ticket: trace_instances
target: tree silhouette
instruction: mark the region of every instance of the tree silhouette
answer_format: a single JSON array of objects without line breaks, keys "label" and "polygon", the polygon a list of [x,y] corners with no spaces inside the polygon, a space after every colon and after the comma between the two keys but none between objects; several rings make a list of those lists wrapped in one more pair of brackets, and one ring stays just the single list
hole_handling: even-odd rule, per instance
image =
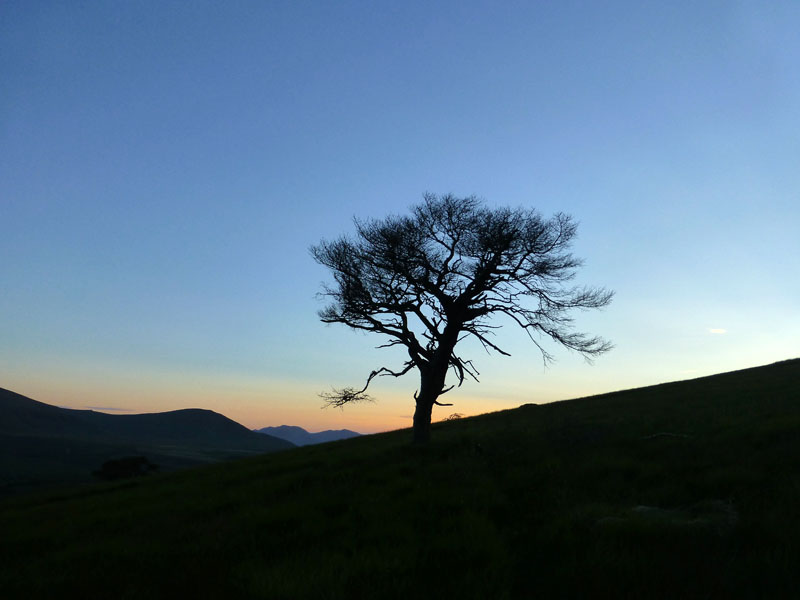
[{"label": "tree silhouette", "polygon": [[576,223],[562,212],[546,220],[533,210],[487,207],[475,197],[438,196],[426,194],[422,203],[412,208],[411,215],[364,221],[355,218],[356,238],[344,236],[311,247],[313,259],[332,270],[336,285],[325,285],[321,295],[332,302],[318,314],[324,323],[342,323],[354,329],[383,334],[390,339],[380,347],[404,346],[409,357],[398,370],[382,367],[370,373],[363,388],[348,387],[321,394],[327,405],[338,407],[372,398],[365,393],[375,376],[401,377],[416,367],[420,376],[413,425],[414,442],[429,441],[432,406],[449,406],[438,399],[455,386],[446,386],[447,372],[452,372],[459,387],[467,377],[477,380],[479,374],[472,362],[456,353],[457,342],[472,336],[487,350],[509,356],[490,338],[498,325],[490,323],[494,317],[504,317],[525,330],[547,364],[554,358],[542,343],[548,339],[589,359],[611,349],[609,341],[572,331],[571,309],[594,309],[608,305],[614,293],[601,288],[568,286],[582,261],[569,253],[570,244],[576,233]]}]

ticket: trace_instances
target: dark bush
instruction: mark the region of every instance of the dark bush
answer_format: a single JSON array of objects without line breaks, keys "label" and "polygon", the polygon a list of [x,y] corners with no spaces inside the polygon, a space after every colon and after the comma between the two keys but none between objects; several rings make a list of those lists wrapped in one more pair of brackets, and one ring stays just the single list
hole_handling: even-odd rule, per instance
[{"label": "dark bush", "polygon": [[158,470],[158,465],[151,463],[145,456],[133,456],[114,459],[105,462],[98,471],[94,471],[93,474],[100,479],[109,480],[123,479],[145,475],[152,471]]}]

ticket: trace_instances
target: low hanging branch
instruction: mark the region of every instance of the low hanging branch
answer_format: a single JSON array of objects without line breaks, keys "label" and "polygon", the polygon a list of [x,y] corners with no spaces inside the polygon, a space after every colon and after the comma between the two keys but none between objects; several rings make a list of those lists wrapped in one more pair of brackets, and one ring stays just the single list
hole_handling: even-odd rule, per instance
[{"label": "low hanging branch", "polygon": [[[342,407],[353,402],[374,400],[365,392],[376,376],[399,377],[416,368],[421,380],[415,398],[414,440],[428,440],[432,406],[451,406],[437,399],[469,378],[478,381],[478,374],[471,360],[463,359],[454,351],[459,341],[473,336],[487,352],[510,355],[491,339],[499,326],[489,323],[495,317],[505,318],[524,330],[540,352],[545,365],[554,359],[542,342],[548,340],[591,359],[611,349],[612,345],[603,339],[572,331],[572,310],[598,309],[610,304],[613,294],[605,289],[568,286],[581,262],[568,251],[577,229],[570,217],[560,213],[546,220],[533,210],[489,209],[474,197],[435,196],[428,193],[408,217],[391,216],[377,221],[355,221],[356,236],[321,242],[310,250],[315,260],[330,269],[336,283],[324,287],[321,295],[332,302],[318,314],[324,323],[342,323],[354,329],[378,333],[390,339],[379,347],[403,347],[409,356],[398,371],[385,367],[372,371],[362,389],[347,387],[320,394],[326,406]],[[454,375],[456,383],[446,387],[448,371]]]},{"label": "low hanging branch", "polygon": [[324,407],[342,408],[347,404],[355,402],[374,402],[374,398],[367,394],[366,391],[373,378],[380,375],[390,375],[396,377],[400,377],[412,369],[414,365],[406,363],[405,369],[400,372],[395,372],[385,367],[372,371],[367,379],[365,386],[359,390],[349,387],[338,389],[334,388],[331,392],[324,392],[318,395],[325,401]]},{"label": "low hanging branch", "polygon": [[318,395],[324,400],[324,408],[332,407],[337,408],[344,408],[345,405],[357,402],[375,402],[373,397],[365,393],[365,389],[360,390],[350,387],[344,388],[333,388],[331,392],[323,392]]}]

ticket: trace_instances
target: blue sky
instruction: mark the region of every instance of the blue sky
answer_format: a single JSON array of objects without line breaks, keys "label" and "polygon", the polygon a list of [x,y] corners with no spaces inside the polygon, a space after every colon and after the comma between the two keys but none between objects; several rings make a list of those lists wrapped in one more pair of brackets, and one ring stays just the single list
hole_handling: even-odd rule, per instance
[{"label": "blue sky", "polygon": [[474,353],[482,378],[449,395],[454,411],[471,414],[743,368],[800,356],[800,167],[800,5],[794,2],[441,2],[191,2],[10,2],[0,8],[0,385],[54,405],[152,411],[197,406],[215,409],[251,427],[292,423],[314,429],[337,427],[374,431],[410,425],[415,377],[373,384],[378,404],[320,411],[319,391],[359,383],[370,370],[399,356],[374,347],[382,340],[318,322],[316,293],[327,273],[308,256],[309,245],[352,230],[352,218],[404,212],[427,192],[482,196],[490,205],[537,207],[545,215],[564,210],[581,222],[574,252],[587,260],[578,282],[614,289],[616,301],[601,313],[578,315],[578,328],[612,339],[617,348],[590,365],[564,351],[548,370],[522,332],[507,327],[497,338],[513,358]]}]

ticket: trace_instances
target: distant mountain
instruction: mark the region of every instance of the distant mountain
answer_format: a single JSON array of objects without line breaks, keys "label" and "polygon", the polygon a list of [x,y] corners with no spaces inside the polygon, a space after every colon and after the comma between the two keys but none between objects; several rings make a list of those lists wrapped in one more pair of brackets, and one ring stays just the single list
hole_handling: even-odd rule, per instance
[{"label": "distant mountain", "polygon": [[159,413],[128,415],[115,415],[86,410],[64,409],[36,401],[0,387],[0,493],[52,483],[86,480],[106,461],[127,456],[143,456],[163,470],[168,470],[295,447],[291,443],[273,436],[258,434],[224,416],[209,410],[189,409]]},{"label": "distant mountain", "polygon": [[295,426],[282,425],[277,427],[266,427],[261,429],[255,430],[258,433],[268,435],[288,441],[297,446],[301,446],[310,445],[361,436],[362,434],[347,429],[337,430],[327,430],[315,433],[311,433],[301,427]]}]

